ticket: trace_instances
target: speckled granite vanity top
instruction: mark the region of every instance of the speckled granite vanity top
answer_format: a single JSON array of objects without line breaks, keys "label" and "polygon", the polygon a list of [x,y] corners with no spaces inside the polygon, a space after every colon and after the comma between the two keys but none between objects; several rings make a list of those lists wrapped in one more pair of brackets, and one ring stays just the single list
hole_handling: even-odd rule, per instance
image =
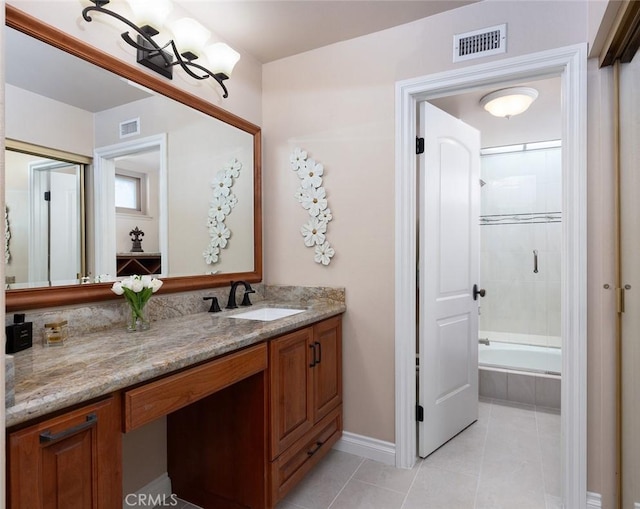
[{"label": "speckled granite vanity top", "polygon": [[[328,300],[303,303],[265,300],[252,307],[217,313],[199,313],[152,322],[150,331],[128,333],[123,328],[72,336],[64,346],[45,348],[36,340],[33,348],[15,354],[15,405],[6,409],[6,423],[7,427],[77,404],[251,345],[344,312],[346,308],[344,302]],[[234,319],[229,315],[267,306],[306,309],[301,313],[271,321],[261,321]]]}]

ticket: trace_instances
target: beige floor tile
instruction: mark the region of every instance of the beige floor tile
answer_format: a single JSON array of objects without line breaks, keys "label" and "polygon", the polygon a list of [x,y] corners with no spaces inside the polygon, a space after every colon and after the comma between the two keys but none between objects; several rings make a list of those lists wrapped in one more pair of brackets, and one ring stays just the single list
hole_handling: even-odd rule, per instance
[{"label": "beige floor tile", "polygon": [[282,501],[276,505],[275,509],[305,509],[302,507],[286,501]]},{"label": "beige floor tile", "polygon": [[423,464],[420,469],[406,499],[401,509],[473,509],[477,485],[477,477],[464,474],[429,467]]},{"label": "beige floor tile", "polygon": [[426,466],[471,475],[479,475],[481,466],[487,433],[487,428],[474,425],[468,428],[437,450],[424,460]]},{"label": "beige floor tile", "polygon": [[517,489],[507,489],[481,485],[478,490],[475,509],[546,509],[546,504],[545,497],[542,491],[528,492]]},{"label": "beige floor tile", "polygon": [[327,509],[331,503],[355,472],[363,461],[361,457],[332,449],[327,455],[303,480],[285,499],[285,501],[302,507],[306,509]]},{"label": "beige floor tile", "polygon": [[328,507],[331,509],[400,509],[405,498],[405,494],[380,487],[357,480],[353,479],[349,481],[333,503]]},{"label": "beige floor tile", "polygon": [[400,469],[378,462],[370,460],[365,460],[360,466],[354,475],[353,478],[373,485],[406,494],[411,486],[422,460],[417,462],[413,469]]}]

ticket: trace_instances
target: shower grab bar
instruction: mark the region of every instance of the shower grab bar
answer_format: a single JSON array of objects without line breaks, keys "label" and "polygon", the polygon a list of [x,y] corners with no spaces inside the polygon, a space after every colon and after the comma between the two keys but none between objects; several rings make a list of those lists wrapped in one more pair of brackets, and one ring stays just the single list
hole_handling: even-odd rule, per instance
[{"label": "shower grab bar", "polygon": [[534,267],[533,271],[534,273],[538,273],[538,250],[533,250],[534,260]]}]

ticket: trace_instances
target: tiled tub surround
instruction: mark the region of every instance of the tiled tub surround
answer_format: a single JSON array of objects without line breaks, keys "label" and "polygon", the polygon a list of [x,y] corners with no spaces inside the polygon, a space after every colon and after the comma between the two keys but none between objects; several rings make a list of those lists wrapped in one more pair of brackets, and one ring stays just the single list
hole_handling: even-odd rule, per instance
[{"label": "tiled tub surround", "polygon": [[[266,306],[305,308],[305,312],[270,322],[230,319],[228,315],[247,311],[243,308],[215,313],[207,313],[209,302],[202,302],[202,296],[218,295],[222,308],[226,304],[229,288],[179,295],[155,296],[151,299],[153,316],[162,318],[152,322],[150,331],[129,333],[124,330],[124,306],[119,302],[30,313],[27,318],[37,324],[54,316],[68,318],[72,333],[66,344],[60,347],[43,347],[40,341],[35,341],[32,348],[15,354],[15,404],[6,409],[6,427],[11,426],[124,388],[265,340],[345,312],[345,289],[329,288],[272,287],[256,285],[260,292],[255,301],[255,307]],[[198,311],[188,315],[189,310]]]},{"label": "tiled tub surround", "polygon": [[517,372],[508,370],[480,367],[479,372],[479,393],[480,397],[488,398],[554,409],[560,409],[561,399],[561,380],[559,376]]}]

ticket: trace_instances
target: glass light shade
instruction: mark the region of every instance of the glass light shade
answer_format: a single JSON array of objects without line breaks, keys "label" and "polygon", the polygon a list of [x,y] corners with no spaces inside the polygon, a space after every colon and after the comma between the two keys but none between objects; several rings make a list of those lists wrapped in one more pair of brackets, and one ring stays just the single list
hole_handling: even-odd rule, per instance
[{"label": "glass light shade", "polygon": [[536,89],[527,87],[515,87],[504,89],[493,92],[483,97],[480,102],[484,109],[494,116],[508,118],[514,115],[520,114],[527,110],[529,107],[538,96],[538,92]]},{"label": "glass light shade", "polygon": [[171,0],[127,0],[133,14],[133,20],[138,26],[149,25],[158,30],[163,26],[173,7]]},{"label": "glass light shade", "polygon": [[229,77],[234,67],[240,58],[240,54],[224,43],[220,42],[207,47],[204,51],[208,61],[208,69],[215,74],[221,73]]},{"label": "glass light shade", "polygon": [[173,35],[173,39],[178,50],[181,54],[189,51],[197,55],[201,54],[207,41],[211,36],[211,32],[201,24],[195,20],[190,18],[182,18],[171,24],[170,28]]}]

